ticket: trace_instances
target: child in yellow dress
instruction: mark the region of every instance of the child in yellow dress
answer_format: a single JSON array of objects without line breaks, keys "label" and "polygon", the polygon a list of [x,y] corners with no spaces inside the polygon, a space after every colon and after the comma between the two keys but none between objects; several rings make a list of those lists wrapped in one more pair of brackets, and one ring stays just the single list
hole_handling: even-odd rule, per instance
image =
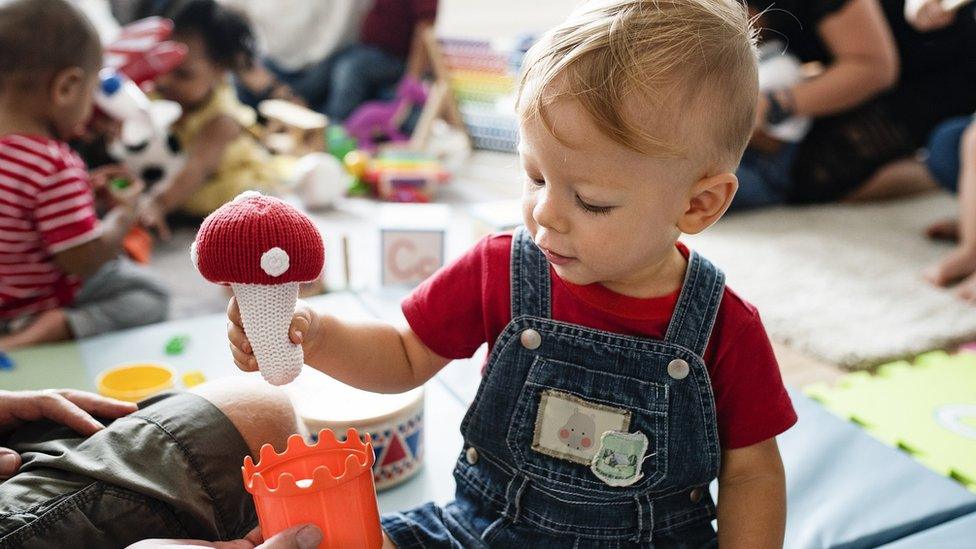
[{"label": "child in yellow dress", "polygon": [[259,142],[255,134],[256,113],[238,100],[229,79],[229,72],[247,67],[253,58],[254,36],[244,16],[211,0],[193,0],[183,3],[171,16],[174,23],[173,39],[187,45],[188,52],[182,64],[156,80],[156,90],[161,98],[176,102],[183,108],[183,115],[171,129],[188,156],[183,169],[169,181],[152,187],[141,205],[140,216],[143,224],[156,230],[165,238],[168,232],[164,216],[175,211],[192,216],[203,217],[245,190],[273,191],[284,177],[271,155]]}]

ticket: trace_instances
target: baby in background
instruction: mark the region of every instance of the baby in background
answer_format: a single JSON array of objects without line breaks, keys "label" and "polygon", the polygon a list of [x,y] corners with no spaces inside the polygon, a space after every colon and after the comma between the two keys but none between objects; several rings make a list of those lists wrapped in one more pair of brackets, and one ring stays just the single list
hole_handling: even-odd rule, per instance
[{"label": "baby in background", "polygon": [[[432,504],[382,518],[389,541],[399,547],[459,546],[536,547],[780,547],[787,517],[784,472],[775,438],[797,420],[757,310],[725,286],[721,271],[678,241],[680,235],[703,232],[725,213],[738,187],[734,173],[753,128],[758,83],[754,35],[744,6],[736,0],[604,0],[584,3],[563,23],[545,34],[525,57],[518,95],[524,226],[512,234],[490,235],[418,287],[401,305],[408,325],[354,324],[299,304],[292,322],[290,339],[303,345],[306,363],[354,387],[379,392],[402,392],[425,383],[452,359],[470,357],[484,341],[491,346],[479,390],[460,427],[465,441],[455,468],[456,499],[444,507]],[[228,333],[237,366],[251,372],[257,367],[235,303],[231,301]],[[716,506],[707,486],[717,477],[721,495]]]},{"label": "baby in background", "polygon": [[187,154],[186,165],[171,179],[150,188],[147,199],[140,205],[140,218],[143,224],[154,229],[165,238],[169,232],[165,220],[167,214],[178,211],[186,215],[202,218],[242,192],[251,189],[272,191],[280,184],[283,172],[252,132],[257,122],[257,113],[239,101],[230,79],[230,73],[250,66],[254,58],[255,39],[249,22],[244,15],[213,0],[189,0],[175,3],[173,9],[162,14],[174,20],[173,39],[187,46],[187,55],[179,66],[154,80],[160,98],[179,103],[183,115],[172,125],[172,131]]},{"label": "baby in background", "polygon": [[85,165],[65,142],[79,133],[92,112],[93,94],[102,60],[101,42],[87,18],[64,0],[16,0],[0,3],[0,349],[85,336],[162,320],[167,315],[168,293],[151,275],[129,262],[118,258],[123,237],[136,221],[135,200],[142,186],[136,180],[124,194],[113,194],[116,204],[100,221],[96,215],[92,187]]}]

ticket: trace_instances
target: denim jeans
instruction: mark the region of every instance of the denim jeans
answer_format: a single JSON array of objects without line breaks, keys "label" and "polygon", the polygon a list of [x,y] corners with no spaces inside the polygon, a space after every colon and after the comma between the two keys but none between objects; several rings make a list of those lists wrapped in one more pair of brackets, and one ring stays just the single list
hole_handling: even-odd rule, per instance
[{"label": "denim jeans", "polygon": [[736,172],[740,184],[730,209],[737,211],[787,203],[792,182],[791,172],[797,149],[797,144],[785,143],[774,153],[764,153],[750,149],[746,150]]},{"label": "denim jeans", "polygon": [[383,517],[383,527],[398,547],[714,547],[717,537],[711,525],[716,509],[707,487],[718,474],[720,454],[715,405],[707,370],[702,358],[724,291],[724,275],[697,253],[690,256],[684,284],[664,339],[660,340],[622,335],[561,322],[551,319],[549,263],[523,227],[512,240],[512,319],[494,345],[478,392],[460,427],[465,441],[454,472],[457,484],[456,499],[443,508],[432,504]]},{"label": "denim jeans", "polygon": [[[376,47],[362,44],[353,44],[335,52],[319,62],[299,71],[286,71],[270,60],[265,60],[266,67],[305,100],[311,108],[328,116],[332,121],[342,122],[363,102],[374,99],[391,98],[393,89],[403,74],[405,66],[404,61]],[[238,92],[243,102],[254,106],[261,98],[256,97],[242,86],[238,86]]]},{"label": "denim jeans", "polygon": [[927,148],[928,152],[926,163],[931,173],[941,186],[952,192],[957,192],[961,160],[961,144],[963,133],[970,124],[976,123],[974,117],[970,116],[952,118],[941,123],[933,130],[930,136]]}]

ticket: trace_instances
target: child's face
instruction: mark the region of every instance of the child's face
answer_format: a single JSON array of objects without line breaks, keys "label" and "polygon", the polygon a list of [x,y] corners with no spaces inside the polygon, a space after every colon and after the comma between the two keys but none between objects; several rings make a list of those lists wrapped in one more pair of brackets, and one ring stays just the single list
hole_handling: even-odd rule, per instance
[{"label": "child's face", "polygon": [[188,51],[182,63],[173,70],[159,77],[155,82],[156,90],[161,94],[163,98],[178,103],[186,110],[195,108],[206,101],[215,87],[221,82],[225,75],[225,71],[207,57],[205,45],[199,36],[192,35],[178,37],[179,41],[186,45]]},{"label": "child's face", "polygon": [[678,169],[678,161],[652,158],[629,149],[603,136],[577,101],[562,100],[549,107],[548,111],[557,133],[565,144],[555,138],[538,117],[522,120],[520,126],[520,155],[526,177],[523,193],[523,221],[561,278],[577,285],[599,283],[619,293],[644,297],[659,291],[662,277],[680,261],[674,244],[680,233],[676,223],[687,207],[691,179],[687,169]]}]

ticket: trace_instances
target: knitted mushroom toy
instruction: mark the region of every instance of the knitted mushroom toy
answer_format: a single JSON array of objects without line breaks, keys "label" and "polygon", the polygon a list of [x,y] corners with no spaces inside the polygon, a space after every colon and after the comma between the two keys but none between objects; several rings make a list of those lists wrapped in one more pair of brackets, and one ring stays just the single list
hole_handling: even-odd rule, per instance
[{"label": "knitted mushroom toy", "polygon": [[238,302],[245,331],[251,344],[262,376],[274,386],[289,383],[300,373],[304,360],[302,348],[290,341],[288,332],[296,303],[300,283],[318,279],[324,265],[324,246],[321,236],[310,219],[293,207],[278,199],[248,190],[222,206],[204,220],[191,247],[191,257],[197,269],[208,281],[231,286]]}]

